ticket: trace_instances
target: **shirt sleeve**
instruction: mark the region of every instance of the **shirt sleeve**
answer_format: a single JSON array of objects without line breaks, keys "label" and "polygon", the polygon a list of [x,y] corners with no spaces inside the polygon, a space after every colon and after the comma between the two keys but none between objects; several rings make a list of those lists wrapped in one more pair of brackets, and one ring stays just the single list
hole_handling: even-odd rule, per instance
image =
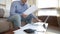
[{"label": "shirt sleeve", "polygon": [[25,9],[27,10],[29,8],[27,4],[25,4]]},{"label": "shirt sleeve", "polygon": [[15,2],[12,2],[10,9],[10,15],[14,15],[18,13],[15,13],[16,9],[16,7]]}]

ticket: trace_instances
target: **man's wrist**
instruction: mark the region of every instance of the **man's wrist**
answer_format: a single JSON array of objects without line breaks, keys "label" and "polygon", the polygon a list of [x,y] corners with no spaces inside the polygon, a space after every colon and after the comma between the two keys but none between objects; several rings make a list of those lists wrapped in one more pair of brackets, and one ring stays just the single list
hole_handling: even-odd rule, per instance
[{"label": "man's wrist", "polygon": [[41,22],[43,21],[39,20],[37,21]]}]

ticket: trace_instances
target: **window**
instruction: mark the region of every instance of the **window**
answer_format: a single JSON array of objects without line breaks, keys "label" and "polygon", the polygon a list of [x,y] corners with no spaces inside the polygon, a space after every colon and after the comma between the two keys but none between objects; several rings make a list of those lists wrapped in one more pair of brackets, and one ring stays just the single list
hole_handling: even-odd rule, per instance
[{"label": "window", "polygon": [[[36,5],[39,9],[43,9],[41,10],[39,10],[37,15],[40,16],[58,16],[57,10],[58,6],[58,0],[36,0]],[[53,9],[52,10],[52,8],[53,8]]]},{"label": "window", "polygon": [[38,12],[38,16],[58,16],[57,10],[55,9],[50,9],[52,10],[48,9],[49,10],[45,9],[47,10],[39,10]]},{"label": "window", "polygon": [[36,0],[36,6],[39,8],[45,8],[54,7],[58,7],[58,0]]}]

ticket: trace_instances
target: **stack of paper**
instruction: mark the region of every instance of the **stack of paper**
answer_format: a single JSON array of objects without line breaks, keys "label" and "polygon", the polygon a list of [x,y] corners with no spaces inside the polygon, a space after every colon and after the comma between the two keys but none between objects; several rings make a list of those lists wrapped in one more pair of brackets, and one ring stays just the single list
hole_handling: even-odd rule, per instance
[{"label": "stack of paper", "polygon": [[43,26],[43,24],[47,25],[45,26],[48,27],[48,23],[44,23],[42,22],[40,23],[39,21],[38,23],[30,24],[28,24],[22,27],[21,29],[14,31],[14,34],[21,34],[19,33],[24,34],[25,34],[27,33],[23,31],[26,29],[31,29],[36,30],[35,33],[36,34],[45,34],[45,33],[47,29],[46,30]]}]

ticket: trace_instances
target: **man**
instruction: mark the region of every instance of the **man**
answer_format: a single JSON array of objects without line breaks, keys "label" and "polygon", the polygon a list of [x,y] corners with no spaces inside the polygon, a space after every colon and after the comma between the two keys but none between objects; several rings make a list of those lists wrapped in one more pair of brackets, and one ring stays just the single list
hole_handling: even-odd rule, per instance
[{"label": "man", "polygon": [[24,4],[28,1],[26,0],[19,0],[21,1],[16,1],[12,2],[10,10],[10,16],[9,21],[10,19],[13,23],[14,22],[15,27],[21,27],[21,24],[22,22],[31,23],[32,18],[36,19],[37,21],[41,21],[32,14],[29,15],[23,14],[24,11],[28,9],[28,8],[27,4]]}]

